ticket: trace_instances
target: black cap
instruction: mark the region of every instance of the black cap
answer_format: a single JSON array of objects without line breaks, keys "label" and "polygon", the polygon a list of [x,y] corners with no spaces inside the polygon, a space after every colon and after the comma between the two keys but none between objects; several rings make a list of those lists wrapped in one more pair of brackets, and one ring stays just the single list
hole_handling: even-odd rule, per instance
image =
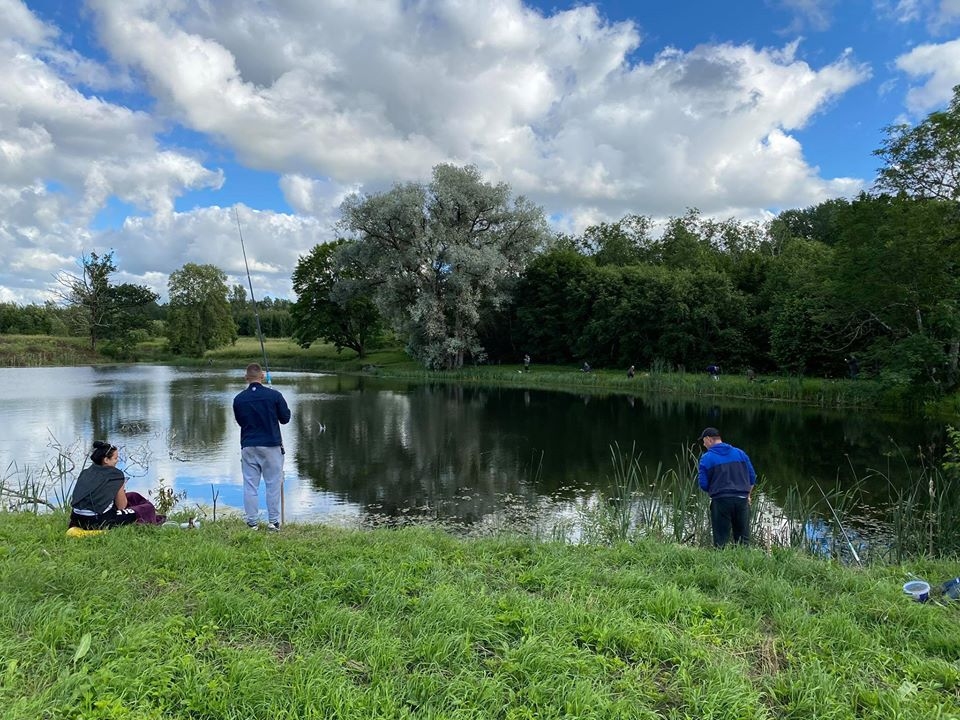
[{"label": "black cap", "polygon": [[706,427],[699,436],[698,440],[702,441],[706,437],[721,437],[720,431],[716,428],[712,427]]}]

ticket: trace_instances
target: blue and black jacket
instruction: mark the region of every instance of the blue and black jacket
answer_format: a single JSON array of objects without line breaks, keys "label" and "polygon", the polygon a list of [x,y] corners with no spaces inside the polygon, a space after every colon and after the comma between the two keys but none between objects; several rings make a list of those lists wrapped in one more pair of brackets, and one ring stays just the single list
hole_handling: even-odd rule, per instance
[{"label": "blue and black jacket", "polygon": [[756,481],[756,474],[749,458],[742,450],[726,443],[721,442],[713,445],[701,457],[699,463],[699,485],[711,498],[728,497],[747,497]]},{"label": "blue and black jacket", "polygon": [[288,423],[291,417],[291,412],[282,394],[257,382],[253,382],[233,399],[233,409],[235,418],[241,429],[241,447],[277,447],[283,445],[279,425]]}]

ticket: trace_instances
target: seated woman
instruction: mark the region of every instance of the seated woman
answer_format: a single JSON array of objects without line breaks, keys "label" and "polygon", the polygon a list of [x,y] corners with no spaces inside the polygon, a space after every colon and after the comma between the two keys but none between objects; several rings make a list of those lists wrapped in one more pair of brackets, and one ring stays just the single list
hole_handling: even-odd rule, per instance
[{"label": "seated woman", "polygon": [[71,501],[72,509],[69,526],[89,530],[101,529],[138,522],[148,524],[162,524],[166,518],[158,516],[152,503],[136,492],[125,492],[126,479],[122,471],[116,467],[119,456],[117,448],[107,442],[95,441],[90,457],[93,464],[82,470],[77,479]]}]

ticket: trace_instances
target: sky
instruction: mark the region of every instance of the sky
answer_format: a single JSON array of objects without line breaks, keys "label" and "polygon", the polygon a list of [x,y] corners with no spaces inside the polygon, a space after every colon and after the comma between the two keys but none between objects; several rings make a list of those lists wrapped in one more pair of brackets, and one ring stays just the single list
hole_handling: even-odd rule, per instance
[{"label": "sky", "polygon": [[78,273],[82,256],[113,251],[118,281],[148,285],[166,299],[168,275],[188,262],[214,264],[228,274],[228,284],[246,284],[240,231],[257,297],[293,298],[289,279],[300,255],[336,237],[340,203],[352,193],[378,193],[399,182],[427,182],[436,163],[473,164],[489,182],[504,182],[542,207],[554,230],[572,232],[634,212],[662,220],[696,208],[708,216],[762,221],[786,210],[871,190],[879,162],[873,155],[890,124],[913,123],[946,106],[960,77],[960,0],[690,0],[578,3],[561,1],[475,0],[0,0],[0,257],[0,302],[33,303],[56,299],[61,273]]}]

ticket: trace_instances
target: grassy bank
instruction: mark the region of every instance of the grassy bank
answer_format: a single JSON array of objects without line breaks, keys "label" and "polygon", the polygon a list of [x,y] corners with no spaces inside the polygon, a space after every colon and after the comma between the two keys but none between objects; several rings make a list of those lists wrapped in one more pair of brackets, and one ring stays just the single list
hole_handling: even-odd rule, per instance
[{"label": "grassy bank", "polygon": [[938,581],[956,574],[956,564],[924,562],[911,566],[852,570],[784,551],[768,555],[756,550],[715,552],[657,543],[604,547],[563,545],[508,538],[468,541],[425,530],[356,532],[290,525],[279,535],[256,534],[238,525],[212,524],[193,531],[126,527],[96,538],[65,539],[63,516],[4,515],[0,524],[0,673],[0,705],[6,718],[552,718],[960,718],[960,604],[913,603],[900,589],[910,572]]},{"label": "grassy bank", "polygon": [[105,361],[103,357],[90,349],[90,338],[37,336],[33,335],[0,335],[0,367],[11,367],[67,366],[71,365],[94,364]]},{"label": "grassy bank", "polygon": [[[420,381],[442,381],[519,387],[644,394],[674,394],[690,397],[757,400],[800,403],[822,407],[875,408],[889,403],[888,390],[873,381],[826,380],[792,377],[760,376],[753,380],[738,376],[722,376],[717,382],[705,374],[643,371],[628,379],[622,370],[595,370],[587,374],[572,366],[533,366],[529,372],[523,372],[521,365],[492,365],[470,366],[454,371],[426,371],[398,348],[375,350],[362,360],[348,349],[338,354],[331,345],[314,345],[307,349],[300,348],[288,339],[269,339],[265,345],[271,367],[278,369],[299,369],[341,372],[368,372],[387,377]],[[220,366],[235,366],[261,357],[260,345],[255,338],[240,338],[235,345],[208,352],[196,363]]]},{"label": "grassy bank", "polygon": [[[289,339],[272,338],[265,341],[265,349],[271,369],[305,370],[352,373],[372,373],[400,379],[461,382],[520,387],[639,394],[667,394],[700,398],[797,403],[810,406],[861,409],[924,410],[930,415],[949,417],[960,411],[960,394],[926,401],[916,396],[909,387],[894,386],[873,380],[820,379],[791,376],[757,376],[754,380],[740,375],[723,375],[716,382],[705,373],[671,372],[641,369],[634,378],[627,378],[624,370],[595,370],[587,374],[572,366],[544,366],[534,364],[530,372],[523,372],[521,364],[469,366],[457,371],[443,372],[426,371],[397,347],[373,350],[363,359],[348,349],[338,354],[332,345],[316,344],[305,350]],[[92,352],[84,339],[37,336],[8,336],[0,338],[0,366],[68,365],[115,362]],[[142,343],[135,348],[138,362],[167,363],[188,366],[238,367],[263,357],[257,338],[242,337],[233,345],[209,351],[201,358],[186,358],[170,355],[161,339]]]}]

